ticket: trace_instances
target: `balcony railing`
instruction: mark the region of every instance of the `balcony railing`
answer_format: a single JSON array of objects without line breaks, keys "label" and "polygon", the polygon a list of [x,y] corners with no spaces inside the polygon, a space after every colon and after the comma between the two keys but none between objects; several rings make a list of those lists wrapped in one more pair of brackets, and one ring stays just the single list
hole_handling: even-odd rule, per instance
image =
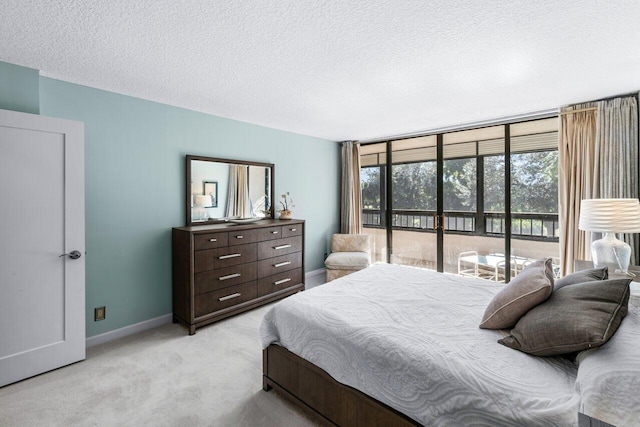
[{"label": "balcony railing", "polygon": [[[444,213],[444,230],[451,232],[500,236],[505,234],[505,214],[496,212],[485,212],[479,219],[476,212],[449,211]],[[512,213],[512,220],[511,233],[513,237],[529,239],[557,241],[559,236],[559,223],[557,214],[521,213]],[[436,212],[425,210],[392,210],[392,229],[435,232],[436,227]],[[385,222],[382,211],[373,209],[363,209],[362,214],[363,226],[371,228],[385,228]],[[477,223],[482,219],[484,223],[484,230],[477,230]]]}]

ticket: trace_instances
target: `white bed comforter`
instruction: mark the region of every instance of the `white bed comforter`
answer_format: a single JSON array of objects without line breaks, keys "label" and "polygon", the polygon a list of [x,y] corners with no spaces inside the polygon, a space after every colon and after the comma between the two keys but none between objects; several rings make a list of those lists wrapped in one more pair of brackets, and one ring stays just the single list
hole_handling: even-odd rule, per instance
[{"label": "white bed comforter", "polygon": [[383,264],[377,265],[283,300],[267,312],[260,329],[263,348],[275,342],[325,370],[336,380],[359,390],[392,407],[425,425],[435,426],[486,425],[521,425],[559,426],[576,425],[580,399],[575,389],[577,366],[566,359],[530,356],[498,344],[503,332],[479,329],[478,325],[489,302],[502,285],[414,268]]},{"label": "white bed comforter", "polygon": [[629,303],[629,311],[615,335],[602,347],[582,352],[578,357],[579,367],[576,384],[576,388],[580,395],[580,412],[595,418],[617,426],[640,426],[640,294],[632,294]]}]

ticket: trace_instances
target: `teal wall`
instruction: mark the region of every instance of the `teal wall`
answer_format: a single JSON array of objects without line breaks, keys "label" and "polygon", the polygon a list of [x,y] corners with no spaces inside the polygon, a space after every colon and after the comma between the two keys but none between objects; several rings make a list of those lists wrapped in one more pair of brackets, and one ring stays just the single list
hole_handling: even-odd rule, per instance
[{"label": "teal wall", "polygon": [[37,70],[3,62],[0,62],[0,109],[16,111],[35,114],[39,114],[39,71]]},{"label": "teal wall", "polygon": [[[296,202],[294,217],[306,220],[305,268],[308,272],[322,267],[330,236],[339,229],[339,145],[334,142],[249,124],[47,78],[39,78],[39,108],[42,115],[84,121],[86,154],[86,316],[88,337],[171,313],[171,227],[185,225],[184,200],[185,154],[242,159],[275,163],[276,195],[289,191]],[[93,322],[93,308],[106,305],[107,317],[105,321]]]}]

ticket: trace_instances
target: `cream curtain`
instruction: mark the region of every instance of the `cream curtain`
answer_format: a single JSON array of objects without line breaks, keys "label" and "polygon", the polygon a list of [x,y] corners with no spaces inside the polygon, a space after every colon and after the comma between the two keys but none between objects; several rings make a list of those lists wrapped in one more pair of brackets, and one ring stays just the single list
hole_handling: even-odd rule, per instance
[{"label": "cream curtain", "polygon": [[564,108],[561,111],[559,127],[559,164],[558,183],[559,189],[560,249],[561,267],[562,275],[573,272],[573,259],[590,259],[589,245],[586,240],[585,232],[578,230],[578,224],[580,212],[580,203],[582,199],[594,197],[594,181],[595,155],[594,151],[596,135],[596,116],[595,103],[587,103]]},{"label": "cream curtain", "polygon": [[356,142],[348,141],[342,144],[342,174],[341,215],[341,233],[350,234],[362,234],[362,203],[360,177],[360,144]]},{"label": "cream curtain", "polygon": [[[638,197],[638,124],[637,97],[626,97],[569,106],[561,110],[559,129],[559,215],[561,223],[560,238],[560,251],[563,275],[573,271],[573,260],[578,259],[591,259],[590,245],[592,240],[601,237],[578,229],[581,200],[587,198],[615,198]],[[638,243],[636,235],[625,235],[624,239],[632,246],[632,264],[638,264]]]},{"label": "cream curtain", "polygon": [[245,218],[252,216],[251,202],[249,196],[248,165],[229,165],[229,180],[227,198],[226,217],[237,217],[237,216]]}]

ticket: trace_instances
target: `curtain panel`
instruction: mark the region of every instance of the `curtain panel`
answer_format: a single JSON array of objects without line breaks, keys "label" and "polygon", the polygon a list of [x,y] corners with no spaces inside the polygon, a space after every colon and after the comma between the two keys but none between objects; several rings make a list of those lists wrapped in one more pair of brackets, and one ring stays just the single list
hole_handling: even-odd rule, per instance
[{"label": "curtain panel", "polygon": [[229,165],[229,180],[227,198],[226,217],[239,217],[246,218],[252,216],[252,210],[249,196],[248,175],[248,165]]},{"label": "curtain panel", "polygon": [[341,185],[342,189],[341,194],[341,233],[348,234],[362,234],[362,203],[360,177],[360,144],[352,141],[342,142],[342,174]]},{"label": "curtain panel", "polygon": [[[578,259],[591,260],[590,244],[594,240],[600,238],[600,234],[586,232],[578,229],[581,200],[589,198],[638,198],[638,113],[636,97],[624,97],[569,106],[561,109],[559,125],[559,215],[561,223],[560,236],[560,251],[563,275],[573,271],[573,260]],[[638,235],[626,234],[623,239],[632,247],[632,264],[638,264]]]},{"label": "curtain panel", "polygon": [[593,198],[594,190],[594,178],[595,158],[596,116],[595,103],[585,103],[561,109],[559,128],[559,171],[558,175],[560,234],[559,240],[562,276],[573,272],[573,259],[590,259],[590,247],[587,242],[585,232],[578,229],[578,224],[580,213],[580,203],[582,199]]},{"label": "curtain panel", "polygon": [[[594,179],[596,183],[594,198],[638,198],[638,113],[636,97],[625,97],[597,102],[597,116],[595,150],[595,162],[597,166],[594,171]],[[623,234],[623,240],[631,246],[631,265],[638,265],[638,234]],[[601,238],[599,234],[592,236],[593,240]]]}]

